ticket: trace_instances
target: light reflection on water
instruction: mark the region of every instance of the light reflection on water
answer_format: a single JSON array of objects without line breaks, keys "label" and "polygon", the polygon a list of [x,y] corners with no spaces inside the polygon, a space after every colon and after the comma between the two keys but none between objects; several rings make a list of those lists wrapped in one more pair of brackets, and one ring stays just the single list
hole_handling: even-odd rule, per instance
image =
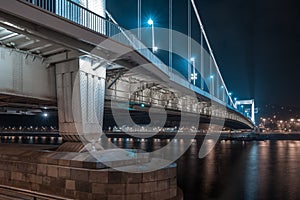
[{"label": "light reflection on water", "polygon": [[299,199],[300,195],[300,182],[299,178],[300,172],[300,141],[278,141],[244,142],[224,141],[218,143],[214,149],[203,159],[196,158],[197,152],[200,148],[198,144],[193,143],[190,149],[177,161],[178,165],[178,182],[185,194],[185,199],[246,199],[250,200],[263,199]]},{"label": "light reflection on water", "polygon": [[[186,199],[190,200],[209,199],[219,199],[223,200],[232,199],[250,200],[263,199],[279,200],[284,199],[299,199],[300,195],[300,141],[254,141],[250,142],[234,141],[222,141],[218,142],[211,152],[203,159],[198,159],[198,154],[202,141],[200,140],[193,140],[189,149],[181,158],[176,161],[178,165],[178,184],[183,190]],[[133,148],[142,149],[146,151],[152,151],[160,148],[166,145],[170,140],[161,140],[146,140],[142,142],[135,140],[124,141],[118,144],[119,147],[126,148]],[[180,150],[184,144],[182,140],[175,142]]]},{"label": "light reflection on water", "polygon": [[0,143],[11,143],[28,144],[48,144],[57,145],[62,144],[62,139],[59,137],[53,137],[35,136],[0,136]]}]

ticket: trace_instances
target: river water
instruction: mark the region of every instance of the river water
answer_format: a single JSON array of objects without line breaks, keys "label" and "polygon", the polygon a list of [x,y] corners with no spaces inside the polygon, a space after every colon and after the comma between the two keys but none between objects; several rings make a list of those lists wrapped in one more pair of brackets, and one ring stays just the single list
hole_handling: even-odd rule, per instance
[{"label": "river water", "polygon": [[[176,161],[178,168],[177,178],[179,187],[183,190],[184,196],[186,200],[205,200],[209,199],[232,200],[238,199],[239,200],[293,200],[300,199],[300,141],[285,140],[271,141],[250,141],[246,142],[240,141],[219,141],[212,150],[206,157],[199,159],[198,154],[200,148],[203,141],[199,140],[195,140],[191,144],[190,148]],[[159,149],[168,143],[164,140],[138,142],[128,141],[128,139],[119,139],[114,143],[123,148],[140,148],[147,151]],[[178,141],[178,148],[182,148],[183,142]]]},{"label": "river water", "polygon": [[210,199],[219,199],[223,200],[232,199],[242,199],[249,200],[264,199],[277,200],[300,199],[300,141],[255,141],[249,142],[223,141],[218,143],[212,151],[203,159],[198,159],[198,152],[201,144],[198,142],[194,142],[186,153],[177,161],[178,167],[178,183],[184,192],[185,198],[189,200]]}]

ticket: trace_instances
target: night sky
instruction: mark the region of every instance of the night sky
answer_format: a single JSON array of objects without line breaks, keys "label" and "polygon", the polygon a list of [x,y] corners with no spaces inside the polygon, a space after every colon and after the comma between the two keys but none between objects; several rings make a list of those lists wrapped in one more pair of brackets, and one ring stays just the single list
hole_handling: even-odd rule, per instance
[{"label": "night sky", "polygon": [[[250,1],[232,0],[195,0],[199,10],[206,31],[225,82],[230,91],[239,99],[255,98],[257,105],[260,107],[266,104],[292,105],[300,108],[300,94],[298,89],[300,74],[300,62],[297,57],[299,53],[300,43],[300,29],[299,25],[300,15],[300,8],[295,0],[287,0],[283,1],[275,0],[254,0]],[[137,0],[128,0],[124,1],[116,0],[107,0],[107,9],[112,14],[119,24],[125,28],[130,29],[137,27]],[[158,26],[168,28],[168,0],[142,0],[142,14],[143,26],[147,26],[147,19],[150,17],[155,18]],[[181,32],[186,33],[187,27],[187,1],[179,0],[173,0],[174,4],[174,11],[173,15],[174,19],[174,29]],[[197,25],[195,15],[193,21],[195,28]]]}]

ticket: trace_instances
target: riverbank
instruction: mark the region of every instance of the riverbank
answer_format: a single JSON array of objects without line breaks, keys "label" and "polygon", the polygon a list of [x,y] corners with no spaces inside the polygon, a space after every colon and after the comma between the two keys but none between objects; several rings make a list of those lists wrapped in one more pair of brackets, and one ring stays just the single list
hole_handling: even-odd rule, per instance
[{"label": "riverbank", "polygon": [[[132,132],[127,134],[122,132],[105,132],[105,136],[109,138],[133,138],[137,139],[141,138],[148,139],[172,139],[176,137],[176,139],[194,138],[197,139],[215,139],[216,137],[220,140],[239,140],[243,141],[252,140],[300,140],[300,133],[292,132],[294,133],[261,133],[245,132],[241,132],[221,133],[219,137],[215,134],[208,134],[197,132],[198,133],[192,132],[179,132],[179,134],[176,132],[160,132],[156,134],[149,132],[138,132],[140,133]],[[6,132],[0,132],[0,138],[5,139],[19,137],[23,138],[34,137],[38,138],[45,137],[55,137],[59,138],[59,132],[10,132],[4,131]]]}]

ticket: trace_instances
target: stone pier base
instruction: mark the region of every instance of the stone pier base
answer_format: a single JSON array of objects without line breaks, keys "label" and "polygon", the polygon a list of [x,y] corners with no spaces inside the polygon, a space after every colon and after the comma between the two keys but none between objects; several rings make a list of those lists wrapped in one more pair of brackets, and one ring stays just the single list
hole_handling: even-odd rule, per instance
[{"label": "stone pier base", "polygon": [[114,170],[106,167],[103,163],[99,163],[87,153],[75,153],[57,152],[52,149],[45,150],[46,146],[8,144],[0,144],[0,184],[4,185],[62,197],[73,199],[87,200],[91,199],[96,200],[128,200],[145,200],[182,199],[182,194],[178,192],[176,176],[176,165],[172,165],[168,167],[154,172],[142,173],[127,173]]}]

